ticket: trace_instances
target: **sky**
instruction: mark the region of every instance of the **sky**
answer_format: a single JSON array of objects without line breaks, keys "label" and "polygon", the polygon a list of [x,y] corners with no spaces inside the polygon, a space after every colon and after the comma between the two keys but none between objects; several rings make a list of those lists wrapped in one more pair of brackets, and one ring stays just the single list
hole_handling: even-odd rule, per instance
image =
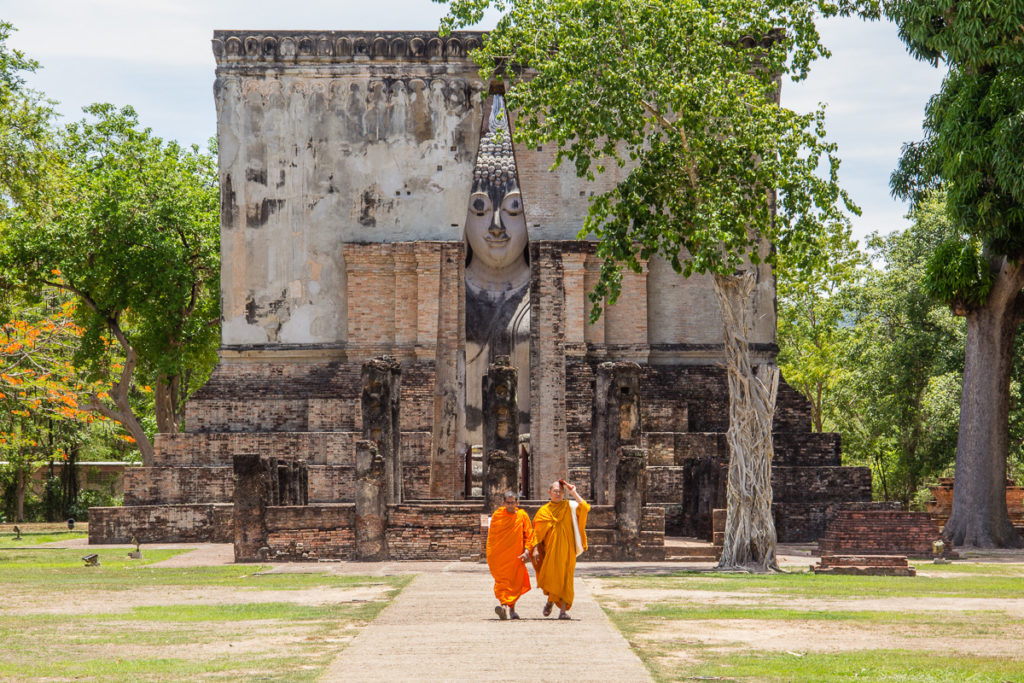
[{"label": "sky", "polygon": [[[142,122],[161,137],[204,146],[215,133],[216,122],[212,92],[215,64],[209,42],[215,29],[296,30],[430,30],[436,28],[445,8],[428,0],[306,0],[290,3],[270,0],[0,0],[0,18],[18,28],[8,44],[40,62],[43,68],[28,78],[30,85],[58,102],[65,119],[80,119],[82,107],[95,101],[134,106]],[[852,218],[855,237],[862,239],[871,232],[887,233],[905,227],[906,205],[890,196],[888,182],[903,143],[920,139],[924,105],[940,87],[943,71],[909,58],[891,23],[834,18],[818,26],[832,57],[814,64],[808,80],[783,84],[783,104],[797,111],[810,111],[820,102],[826,103],[828,136],[839,145],[840,181],[864,213]]]}]

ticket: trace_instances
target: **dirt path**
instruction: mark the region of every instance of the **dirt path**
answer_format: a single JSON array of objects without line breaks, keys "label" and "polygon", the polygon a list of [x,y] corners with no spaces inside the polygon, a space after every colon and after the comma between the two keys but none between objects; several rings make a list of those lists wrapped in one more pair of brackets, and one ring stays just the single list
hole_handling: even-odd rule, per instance
[{"label": "dirt path", "polygon": [[645,668],[598,606],[584,582],[577,576],[573,620],[568,622],[540,616],[545,597],[536,587],[522,598],[517,609],[523,618],[519,621],[499,621],[495,614],[491,578],[484,566],[453,562],[439,571],[420,573],[381,615],[361,632],[327,669],[321,681],[490,680],[573,681],[652,681]]}]

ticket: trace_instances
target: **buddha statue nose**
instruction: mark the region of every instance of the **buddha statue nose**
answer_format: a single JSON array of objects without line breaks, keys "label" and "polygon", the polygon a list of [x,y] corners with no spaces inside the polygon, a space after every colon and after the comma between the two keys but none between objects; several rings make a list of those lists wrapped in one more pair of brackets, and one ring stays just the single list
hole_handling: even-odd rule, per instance
[{"label": "buddha statue nose", "polygon": [[492,220],[488,230],[491,236],[495,238],[503,238],[507,236],[506,231],[502,223],[500,215],[500,211],[494,211]]}]

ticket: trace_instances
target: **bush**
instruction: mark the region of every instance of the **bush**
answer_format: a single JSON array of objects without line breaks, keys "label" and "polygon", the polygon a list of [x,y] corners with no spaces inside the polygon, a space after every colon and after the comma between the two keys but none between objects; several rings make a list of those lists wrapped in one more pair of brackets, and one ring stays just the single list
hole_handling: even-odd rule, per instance
[{"label": "bush", "polygon": [[76,502],[71,507],[68,515],[78,521],[88,521],[88,509],[91,507],[104,507],[121,506],[123,503],[123,496],[118,496],[105,491],[84,490],[80,492]]}]

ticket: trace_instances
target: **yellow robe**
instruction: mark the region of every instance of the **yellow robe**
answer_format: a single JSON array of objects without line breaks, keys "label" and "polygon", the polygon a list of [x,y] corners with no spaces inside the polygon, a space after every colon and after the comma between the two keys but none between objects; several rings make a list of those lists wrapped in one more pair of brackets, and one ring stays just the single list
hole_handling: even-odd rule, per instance
[{"label": "yellow robe", "polygon": [[[558,503],[548,503],[540,508],[534,518],[535,543],[542,546],[542,556],[539,564],[534,562],[538,587],[542,589],[549,601],[554,603],[561,609],[567,610],[571,608],[574,598],[574,573],[576,561],[576,549],[569,500]],[[578,505],[576,512],[583,550],[587,549],[587,540],[585,529],[588,514],[591,506],[584,501]]]},{"label": "yellow robe", "polygon": [[486,553],[488,566],[495,581],[494,594],[502,605],[514,605],[520,596],[531,589],[528,571],[525,564],[520,558],[524,550],[532,549],[534,542],[533,528],[528,515],[524,510],[518,509],[513,513],[509,513],[502,505],[493,513],[488,531]]}]

